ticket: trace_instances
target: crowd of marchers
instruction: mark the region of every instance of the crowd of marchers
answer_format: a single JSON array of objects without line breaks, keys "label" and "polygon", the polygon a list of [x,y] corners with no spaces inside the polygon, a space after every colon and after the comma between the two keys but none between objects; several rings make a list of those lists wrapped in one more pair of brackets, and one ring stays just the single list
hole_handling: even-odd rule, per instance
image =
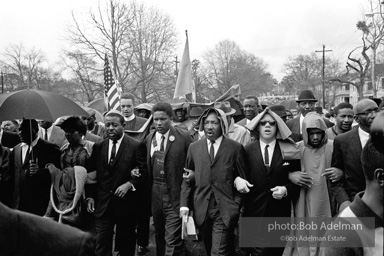
[{"label": "crowd of marchers", "polygon": [[[282,105],[260,106],[257,96],[247,96],[242,102],[243,119],[235,121],[235,111],[229,101],[215,102],[211,107],[192,105],[188,110],[163,102],[135,106],[135,97],[127,92],[120,96],[120,111],[111,110],[103,114],[104,122],[96,121],[96,110],[87,109],[89,116],[70,116],[55,121],[28,119],[3,121],[0,134],[0,255],[113,255],[113,250],[121,256],[148,254],[149,232],[152,223],[155,231],[156,256],[185,255],[183,220],[192,217],[198,231],[198,238],[204,245],[207,255],[383,255],[383,216],[384,154],[375,147],[370,136],[370,128],[375,119],[384,118],[384,104],[370,99],[362,99],[354,105],[344,102],[335,107],[331,116],[323,113],[312,91],[304,90],[298,96],[296,109],[290,112]],[[253,247],[239,248],[238,237],[240,217],[294,217],[335,218],[343,222],[351,216],[364,225],[363,217],[374,218],[373,237],[368,238],[356,232],[327,231],[333,236],[343,235],[354,241],[355,247],[340,247],[324,244],[305,243],[274,247],[274,242],[258,236]],[[290,236],[310,235],[293,231]]]}]

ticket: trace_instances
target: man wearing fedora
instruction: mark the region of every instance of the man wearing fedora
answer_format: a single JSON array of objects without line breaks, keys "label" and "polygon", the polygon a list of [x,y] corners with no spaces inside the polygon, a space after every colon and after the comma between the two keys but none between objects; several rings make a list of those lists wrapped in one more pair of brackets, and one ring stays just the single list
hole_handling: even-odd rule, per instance
[{"label": "man wearing fedora", "polygon": [[275,113],[286,123],[287,121],[287,114],[286,109],[284,105],[272,105],[268,107],[270,108],[269,109]]},{"label": "man wearing fedora", "polygon": [[192,124],[190,129],[189,130],[191,136],[193,141],[196,141],[204,137],[204,131],[199,131],[199,125],[198,120],[202,113],[203,113],[203,109],[201,107],[197,106],[195,107],[191,107],[190,112],[188,118],[191,122]]},{"label": "man wearing fedora", "polygon": [[307,113],[315,111],[315,103],[318,101],[311,90],[303,90],[300,94],[298,100],[296,101],[298,105],[298,109],[300,113],[297,117],[291,120],[288,120],[286,124],[289,128],[291,130],[292,134],[291,136],[294,141],[297,142],[302,140],[302,125],[304,118]]},{"label": "man wearing fedora", "polygon": [[233,116],[236,111],[235,109],[231,108],[230,102],[228,101],[224,101],[222,102],[215,102],[214,107],[214,108],[222,110],[225,114],[227,118],[228,126],[229,127],[227,132],[225,135],[229,138],[233,140],[238,142],[244,146],[250,143],[251,141],[251,136],[249,131],[245,128],[244,127],[234,123],[234,121]]}]

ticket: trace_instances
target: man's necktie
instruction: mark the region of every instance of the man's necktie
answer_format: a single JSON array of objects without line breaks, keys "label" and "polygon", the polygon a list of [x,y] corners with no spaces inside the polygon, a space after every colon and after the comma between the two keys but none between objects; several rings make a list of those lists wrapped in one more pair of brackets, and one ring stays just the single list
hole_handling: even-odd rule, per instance
[{"label": "man's necktie", "polygon": [[269,167],[269,156],[268,149],[269,145],[266,145],[265,148],[265,165],[268,169]]},{"label": "man's necktie", "polygon": [[116,145],[117,141],[113,141],[113,144],[110,158],[109,165],[112,165],[115,158],[116,152]]},{"label": "man's necktie", "polygon": [[46,128],[45,131],[44,140],[48,141],[48,132]]},{"label": "man's necktie", "polygon": [[211,140],[210,152],[209,152],[211,163],[214,161],[214,146],[212,145],[216,142],[213,140]]},{"label": "man's necktie", "polygon": [[160,151],[163,152],[164,152],[164,143],[165,137],[163,134],[161,138]]}]

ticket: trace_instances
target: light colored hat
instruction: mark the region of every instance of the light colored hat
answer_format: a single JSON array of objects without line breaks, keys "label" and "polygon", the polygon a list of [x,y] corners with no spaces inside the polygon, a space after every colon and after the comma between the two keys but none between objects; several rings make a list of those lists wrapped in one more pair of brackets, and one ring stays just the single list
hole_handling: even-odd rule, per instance
[{"label": "light colored hat", "polygon": [[353,108],[354,114],[356,115],[361,113],[369,109],[378,108],[377,104],[372,100],[370,99],[363,99],[358,102],[357,103]]},{"label": "light colored hat", "polygon": [[225,114],[226,116],[233,115],[236,111],[235,109],[231,108],[230,102],[228,101],[223,101],[221,102],[215,102],[214,107],[214,108],[222,110]]},{"label": "light colored hat", "polygon": [[124,116],[120,113],[122,112],[115,110],[111,110],[109,111],[105,114],[105,118],[106,117],[110,115],[112,116],[116,115],[115,116],[117,115],[123,118],[124,120]]}]

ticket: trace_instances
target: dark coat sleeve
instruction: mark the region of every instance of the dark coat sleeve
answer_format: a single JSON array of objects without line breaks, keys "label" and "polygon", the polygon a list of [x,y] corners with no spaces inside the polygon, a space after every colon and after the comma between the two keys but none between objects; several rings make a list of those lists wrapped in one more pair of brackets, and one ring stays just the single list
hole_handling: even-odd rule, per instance
[{"label": "dark coat sleeve", "polygon": [[[342,142],[340,139],[340,137],[336,137],[333,144],[334,148],[333,149],[331,166],[337,168],[341,169],[344,173],[344,162],[342,150]],[[338,204],[340,205],[344,202],[349,200],[349,197],[346,191],[345,186],[344,178],[337,182],[331,182],[331,191],[332,193],[335,197]]]},{"label": "dark coat sleeve", "polygon": [[10,163],[10,151],[8,148],[0,146],[0,177],[0,201],[9,206],[11,201],[12,195],[12,188],[13,184],[9,165]]}]

